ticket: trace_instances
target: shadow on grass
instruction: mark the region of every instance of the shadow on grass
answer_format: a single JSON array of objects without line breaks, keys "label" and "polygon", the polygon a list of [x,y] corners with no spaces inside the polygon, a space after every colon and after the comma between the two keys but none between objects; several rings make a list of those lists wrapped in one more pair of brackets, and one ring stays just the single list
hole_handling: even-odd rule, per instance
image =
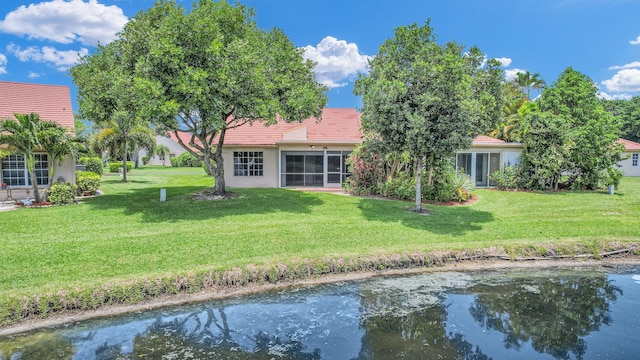
[{"label": "shadow on grass", "polygon": [[492,213],[484,211],[480,211],[468,206],[425,206],[431,212],[428,214],[419,214],[408,209],[414,206],[411,202],[390,201],[374,199],[361,199],[358,206],[365,218],[371,221],[380,221],[385,222],[400,223],[405,226],[438,234],[458,236],[456,235],[463,235],[469,232],[482,230],[482,224],[493,221],[494,218]]},{"label": "shadow on grass", "polygon": [[324,202],[313,194],[282,189],[226,189],[237,196],[223,200],[195,200],[191,198],[195,193],[206,189],[201,187],[173,187],[163,186],[166,190],[166,201],[160,202],[160,187],[133,189],[126,193],[108,194],[85,200],[90,210],[103,210],[122,209],[125,215],[141,214],[144,222],[172,222],[182,220],[205,220],[237,215],[254,214],[265,214],[277,212],[284,212],[297,214],[310,212],[312,207],[320,205]]}]

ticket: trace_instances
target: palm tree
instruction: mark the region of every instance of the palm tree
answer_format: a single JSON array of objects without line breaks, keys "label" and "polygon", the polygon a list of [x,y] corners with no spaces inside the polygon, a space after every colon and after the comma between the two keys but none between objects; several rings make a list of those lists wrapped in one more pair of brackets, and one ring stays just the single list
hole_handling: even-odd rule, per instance
[{"label": "palm tree", "polygon": [[531,74],[528,70],[524,72],[518,72],[514,78],[513,82],[524,95],[526,95],[526,100],[530,99],[531,89],[543,89],[546,85],[545,81],[540,77],[542,76],[538,73]]},{"label": "palm tree", "polygon": [[[77,158],[80,140],[79,139],[75,139],[68,135],[65,129],[61,127],[57,127],[55,128],[49,128],[42,132],[41,146],[50,157],[51,165],[49,168],[49,179],[48,186],[50,189],[54,181],[55,171],[55,164],[60,164],[71,155],[73,158]],[[47,196],[45,192],[45,199]]]},{"label": "palm tree", "polygon": [[[66,129],[53,122],[41,120],[38,114],[32,113],[30,114],[14,114],[17,121],[10,119],[0,120],[0,144],[7,145],[12,152],[25,156],[27,168],[36,203],[42,201],[38,187],[35,169],[36,161],[35,150],[44,150],[54,160],[59,162],[70,153],[64,147],[69,144],[66,137]],[[56,137],[53,141],[49,137]],[[54,142],[60,142],[54,146]],[[54,167],[52,162],[50,168]]]},{"label": "palm tree", "polygon": [[112,155],[116,155],[119,151],[123,164],[123,177],[122,182],[127,182],[127,157],[130,146],[145,148],[148,152],[152,152],[155,147],[155,133],[147,126],[140,125],[138,122],[129,120],[124,116],[114,116],[115,120],[107,122],[101,126],[101,130],[97,133],[94,139],[94,148],[104,151],[110,151]]},{"label": "palm tree", "polygon": [[160,156],[162,156],[163,166],[165,166],[166,156],[167,155],[169,154],[170,150],[168,146],[164,145],[157,145],[154,150],[154,153]]}]

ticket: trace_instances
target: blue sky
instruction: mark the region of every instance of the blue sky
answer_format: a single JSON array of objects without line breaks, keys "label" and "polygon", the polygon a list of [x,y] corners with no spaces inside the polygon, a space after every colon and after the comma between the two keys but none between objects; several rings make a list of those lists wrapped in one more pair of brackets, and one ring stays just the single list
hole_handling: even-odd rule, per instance
[{"label": "blue sky", "polygon": [[[316,78],[330,87],[329,94],[329,107],[360,107],[362,101],[352,94],[353,82],[359,72],[366,71],[367,59],[376,54],[381,43],[392,35],[395,27],[416,22],[422,24],[429,18],[440,43],[453,40],[466,46],[478,46],[488,57],[502,60],[507,78],[523,70],[539,73],[550,85],[565,68],[570,66],[590,76],[598,86],[602,97],[626,99],[640,94],[640,0],[460,0],[438,1],[415,0],[245,0],[241,2],[254,8],[258,25],[266,29],[280,27],[291,39],[295,45],[305,49],[306,56],[318,62]],[[109,42],[131,16],[152,6],[154,0],[95,0],[9,1],[0,2],[0,80],[71,86],[75,104],[76,92],[67,71],[80,54],[92,53],[97,42]],[[192,0],[181,1],[187,8]]]}]

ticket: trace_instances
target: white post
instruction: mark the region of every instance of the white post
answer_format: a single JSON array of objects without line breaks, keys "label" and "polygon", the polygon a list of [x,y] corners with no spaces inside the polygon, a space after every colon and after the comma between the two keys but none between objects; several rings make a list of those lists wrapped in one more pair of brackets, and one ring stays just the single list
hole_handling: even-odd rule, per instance
[{"label": "white post", "polygon": [[160,191],[160,200],[161,202],[166,201],[166,188],[161,188]]}]

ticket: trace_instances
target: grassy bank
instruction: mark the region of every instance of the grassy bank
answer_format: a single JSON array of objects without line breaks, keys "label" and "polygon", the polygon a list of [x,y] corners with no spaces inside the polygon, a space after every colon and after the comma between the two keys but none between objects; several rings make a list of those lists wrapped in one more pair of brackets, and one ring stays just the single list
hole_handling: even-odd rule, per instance
[{"label": "grassy bank", "polygon": [[[129,183],[122,184],[118,175],[103,175],[104,195],[75,205],[34,209],[26,208],[0,214],[0,326],[31,316],[45,316],[48,312],[74,308],[95,308],[104,303],[134,302],[161,294],[200,290],[209,287],[235,285],[253,281],[275,281],[325,273],[377,268],[428,265],[445,257],[470,255],[547,256],[553,252],[560,254],[600,253],[640,242],[640,178],[626,178],[614,196],[599,192],[555,193],[551,194],[478,190],[479,201],[470,205],[451,207],[427,206],[433,213],[426,216],[406,211],[411,203],[277,189],[232,189],[238,196],[225,201],[198,201],[191,198],[192,193],[213,185],[202,169],[148,168],[129,173]],[[159,188],[167,188],[167,202],[159,202]]]}]

